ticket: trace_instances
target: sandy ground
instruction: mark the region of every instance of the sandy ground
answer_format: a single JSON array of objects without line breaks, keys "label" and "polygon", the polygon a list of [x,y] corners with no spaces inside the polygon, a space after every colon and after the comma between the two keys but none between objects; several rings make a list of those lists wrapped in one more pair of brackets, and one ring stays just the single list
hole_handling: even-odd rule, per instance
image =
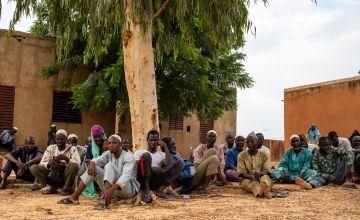
[{"label": "sandy ground", "polygon": [[138,206],[134,207],[125,201],[119,202],[112,202],[111,209],[103,211],[92,210],[97,203],[97,199],[92,199],[81,197],[80,205],[63,205],[57,204],[57,201],[62,198],[60,195],[43,195],[39,192],[30,192],[30,185],[17,185],[16,188],[11,188],[0,191],[0,219],[85,219],[89,220],[94,219],[129,219],[355,219],[360,220],[360,189],[348,189],[338,186],[328,186],[309,191],[302,190],[297,185],[274,185],[273,190],[284,192],[288,194],[287,198],[266,199],[260,198],[256,198],[239,187],[238,184],[233,183],[224,187],[220,187],[212,186],[211,191],[212,193],[208,195],[193,193],[190,200],[184,200],[181,198],[174,198],[166,200],[159,199],[160,204],[154,205]]}]

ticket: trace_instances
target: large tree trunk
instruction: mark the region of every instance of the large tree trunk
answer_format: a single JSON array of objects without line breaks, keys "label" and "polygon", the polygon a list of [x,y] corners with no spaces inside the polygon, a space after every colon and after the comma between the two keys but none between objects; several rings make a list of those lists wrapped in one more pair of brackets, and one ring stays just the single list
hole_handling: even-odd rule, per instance
[{"label": "large tree trunk", "polygon": [[[158,109],[156,89],[156,82],[154,64],[154,57],[152,45],[152,28],[150,24],[144,36],[141,35],[140,25],[136,21],[127,20],[125,23],[125,35],[123,40],[124,65],[126,82],[129,98],[131,116],[132,136],[132,141],[134,149],[146,148],[147,146],[146,138],[147,132],[151,129],[158,129]],[[130,20],[131,16],[129,16],[132,0],[128,0],[125,18]]]}]

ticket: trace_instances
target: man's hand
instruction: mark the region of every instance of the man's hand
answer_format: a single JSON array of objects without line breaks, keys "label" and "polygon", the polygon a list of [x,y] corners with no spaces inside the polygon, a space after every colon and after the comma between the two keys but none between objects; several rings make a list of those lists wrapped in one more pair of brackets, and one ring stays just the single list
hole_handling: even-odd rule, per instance
[{"label": "man's hand", "polygon": [[88,171],[88,175],[93,176],[97,175],[96,174],[96,164],[92,161],[89,162]]},{"label": "man's hand", "polygon": [[300,172],[299,176],[298,177],[302,178],[304,174],[302,173],[304,172]]},{"label": "man's hand", "polygon": [[58,155],[55,159],[56,161],[60,161],[63,160],[67,162],[68,164],[70,160],[67,156],[66,156],[62,154]]},{"label": "man's hand", "polygon": [[18,176],[22,176],[25,170],[26,169],[18,169],[16,176],[17,175]]},{"label": "man's hand", "polygon": [[119,189],[120,191],[121,189],[119,185],[115,184],[108,188],[109,187],[106,187],[104,188],[101,194],[101,198],[102,202],[103,202],[108,206],[110,205],[112,197],[112,195],[114,191]]},{"label": "man's hand", "polygon": [[283,179],[282,177],[283,182],[290,182],[290,176],[288,172],[286,172],[283,177]]},{"label": "man's hand", "polygon": [[20,170],[25,168],[25,166],[22,162],[18,161],[16,163],[17,166]]},{"label": "man's hand", "polygon": [[101,198],[101,199],[105,200],[105,204],[109,205],[111,202],[113,191],[110,187],[109,189],[103,192]]},{"label": "man's hand", "polygon": [[253,180],[251,181],[255,180],[255,179],[254,175],[250,174],[241,174],[241,178],[242,177],[246,179]]},{"label": "man's hand", "polygon": [[58,162],[54,160],[50,160],[47,165],[47,168],[49,168],[53,165],[57,163]]},{"label": "man's hand", "polygon": [[346,176],[349,181],[352,182],[354,178],[354,173],[353,166],[349,165],[348,167],[347,165],[347,169]]},{"label": "man's hand", "polygon": [[329,182],[332,182],[336,180],[337,178],[336,177],[332,175],[328,175],[328,178]]},{"label": "man's hand", "polygon": [[159,147],[160,145],[160,147],[163,152],[167,150],[168,150],[168,148],[165,142],[164,142],[160,139],[157,144]]},{"label": "man's hand", "polygon": [[152,171],[158,176],[160,176],[164,174],[165,172],[165,170],[160,167],[152,167]]},{"label": "man's hand", "polygon": [[254,173],[254,179],[258,181],[260,181],[261,175],[261,173],[256,171]]}]

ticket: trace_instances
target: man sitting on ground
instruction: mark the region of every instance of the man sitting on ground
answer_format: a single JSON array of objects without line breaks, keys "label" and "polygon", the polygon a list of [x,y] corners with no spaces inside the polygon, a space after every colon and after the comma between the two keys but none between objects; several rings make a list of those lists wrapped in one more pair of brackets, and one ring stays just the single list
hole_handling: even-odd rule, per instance
[{"label": "man sitting on ground", "polygon": [[330,142],[330,144],[334,147],[340,148],[350,152],[352,152],[353,148],[352,149],[350,141],[347,138],[339,137],[335,131],[330,131],[328,134],[328,138]]},{"label": "man sitting on ground", "polygon": [[158,197],[167,198],[167,196],[164,192],[164,189],[177,179],[184,167],[180,160],[176,163],[172,163],[171,155],[166,145],[160,138],[159,132],[156,130],[150,130],[147,135],[148,146],[147,150],[137,150],[134,155],[136,160],[138,161],[138,169],[137,178],[141,185],[142,193],[142,203],[149,203],[152,201],[150,193],[150,190],[153,190]]},{"label": "man sitting on ground", "polygon": [[[311,169],[310,168],[312,160],[312,153],[308,149],[301,147],[300,142],[300,137],[297,135],[292,135],[290,138],[292,148],[287,150],[284,155],[280,161],[278,169],[272,170],[271,175],[275,181],[285,183],[294,183],[294,182],[298,185],[302,186],[304,181],[308,182],[317,175],[316,171]],[[307,185],[304,186],[307,187]]]},{"label": "man sitting on ground", "polygon": [[230,134],[227,134],[225,138],[226,143],[221,145],[222,149],[223,147],[224,155],[226,155],[227,151],[227,150],[231,149],[235,146],[234,141],[234,136]]},{"label": "man sitting on ground", "polygon": [[[65,130],[61,129],[56,132],[56,144],[48,146],[41,160],[39,165],[34,165],[29,168],[34,177],[37,178],[41,185],[44,186],[49,183],[50,189],[43,193],[48,194],[52,194],[57,193],[57,188],[63,186],[62,190],[62,194],[66,195],[70,194],[73,190],[74,182],[79,168],[80,162],[80,158],[76,147],[66,144],[67,134]],[[63,179],[56,180],[57,182],[53,182],[54,180],[50,179],[48,175],[52,166],[56,164],[65,166],[63,175]]]},{"label": "man sitting on ground", "polygon": [[[2,181],[0,185],[0,189],[5,189],[7,184],[7,179],[10,174],[13,169],[17,179],[20,179],[31,182],[34,182],[35,178],[31,173],[29,169],[31,165],[39,163],[43,155],[43,151],[35,145],[35,140],[33,136],[28,136],[25,138],[25,142],[24,146],[20,147],[5,155],[7,161],[3,169],[4,172]],[[32,189],[35,190],[35,188]]]},{"label": "man sitting on ground", "polygon": [[48,139],[47,146],[51,145],[56,144],[55,138],[57,129],[56,130],[56,125],[54,124],[52,124],[49,131],[48,132]]},{"label": "man sitting on ground", "polygon": [[194,158],[194,165],[196,168],[196,173],[193,178],[194,184],[194,188],[201,186],[203,191],[207,191],[207,187],[209,186],[210,181],[216,177],[216,184],[220,186],[227,184],[226,178],[224,172],[224,168],[225,164],[223,148],[215,144],[217,133],[213,130],[207,131],[207,144],[202,144],[197,147],[193,152]]},{"label": "man sitting on ground", "polygon": [[305,148],[311,151],[311,152],[315,151],[313,150],[319,147],[315,144],[308,143],[306,138],[304,134],[299,134],[300,142],[301,147]]},{"label": "man sitting on ground", "polygon": [[314,177],[309,183],[304,182],[303,184],[307,189],[316,188],[330,183],[339,184],[343,184],[346,175],[349,180],[353,180],[353,164],[354,158],[353,153],[340,148],[331,146],[328,137],[319,137],[319,149],[316,149],[313,155],[313,162],[312,160],[313,169],[317,171],[318,176]]},{"label": "man sitting on ground", "polygon": [[354,151],[355,156],[354,165],[354,169],[357,176],[357,179],[355,181],[356,184],[360,184],[360,136],[354,136],[352,139],[352,143]]},{"label": "man sitting on ground", "polygon": [[256,196],[264,196],[269,199],[272,199],[271,186],[272,182],[269,176],[271,168],[270,160],[268,154],[258,150],[257,137],[254,133],[250,133],[246,139],[246,144],[248,148],[248,151],[244,151],[239,154],[238,159],[237,170],[241,179],[241,186],[246,190],[253,193],[255,197]]},{"label": "man sitting on ground", "polygon": [[67,198],[65,198],[59,201],[60,204],[79,204],[79,197],[82,192],[91,181],[96,181],[102,190],[100,203],[96,207],[96,209],[104,209],[109,208],[112,197],[116,197],[121,199],[125,199],[133,197],[139,192],[140,186],[136,179],[137,172],[135,160],[133,154],[122,150],[122,140],[120,136],[116,135],[111,135],[108,140],[108,145],[109,149],[100,156],[92,159],[89,163],[87,170],[81,177],[79,185],[74,194]]},{"label": "man sitting on ground", "polygon": [[258,151],[266,153],[269,157],[269,159],[271,155],[270,150],[269,148],[263,145],[264,141],[264,135],[261,133],[257,133],[256,135],[258,139],[257,143]]},{"label": "man sitting on ground", "polygon": [[78,145],[78,136],[75,134],[70,134],[68,137],[67,143],[70,145],[77,147],[78,152],[81,160],[81,164],[84,160],[87,152],[87,149],[84,147],[80,145]]},{"label": "man sitting on ground", "polygon": [[177,179],[172,183],[170,187],[174,188],[179,187],[181,187],[181,193],[183,194],[183,198],[185,199],[189,199],[190,197],[190,193],[193,189],[193,177],[196,172],[195,167],[194,167],[192,162],[188,160],[185,160],[181,155],[177,153],[175,139],[171,137],[166,137],[162,138],[162,140],[167,146],[169,151],[172,156],[172,159],[173,163],[178,163],[179,160],[180,162],[184,164],[184,168]]},{"label": "man sitting on ground", "polygon": [[245,138],[242,136],[236,136],[235,141],[235,147],[234,147],[227,152],[226,157],[225,169],[225,173],[227,180],[235,182],[239,182],[240,180],[239,176],[237,172],[237,162],[238,154],[242,152],[244,150]]},{"label": "man sitting on ground", "polygon": [[15,134],[17,133],[18,129],[17,127],[14,127],[10,130],[3,130],[0,135],[0,147],[3,148],[7,149],[9,152],[12,151],[15,143]]}]

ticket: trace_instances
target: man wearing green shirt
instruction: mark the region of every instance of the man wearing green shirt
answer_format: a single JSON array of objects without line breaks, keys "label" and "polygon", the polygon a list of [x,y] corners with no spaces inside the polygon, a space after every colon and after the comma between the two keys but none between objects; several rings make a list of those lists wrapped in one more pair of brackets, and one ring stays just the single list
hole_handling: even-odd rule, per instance
[{"label": "man wearing green shirt", "polygon": [[321,137],[319,140],[319,149],[316,149],[313,155],[312,166],[313,164],[313,169],[317,171],[318,175],[309,182],[309,186],[313,188],[319,187],[331,183],[339,184],[339,185],[343,183],[346,175],[348,179],[352,179],[354,171],[353,168],[354,157],[353,153],[340,148],[338,148],[331,146],[328,137]]},{"label": "man wearing green shirt", "polygon": [[316,171],[311,169],[310,168],[312,160],[312,155],[311,151],[305,148],[301,147],[300,137],[297,135],[292,135],[290,138],[292,148],[286,151],[279,164],[278,169],[272,170],[271,175],[273,179],[278,182],[289,183],[298,183],[298,177],[305,181],[308,182],[317,175]]}]

